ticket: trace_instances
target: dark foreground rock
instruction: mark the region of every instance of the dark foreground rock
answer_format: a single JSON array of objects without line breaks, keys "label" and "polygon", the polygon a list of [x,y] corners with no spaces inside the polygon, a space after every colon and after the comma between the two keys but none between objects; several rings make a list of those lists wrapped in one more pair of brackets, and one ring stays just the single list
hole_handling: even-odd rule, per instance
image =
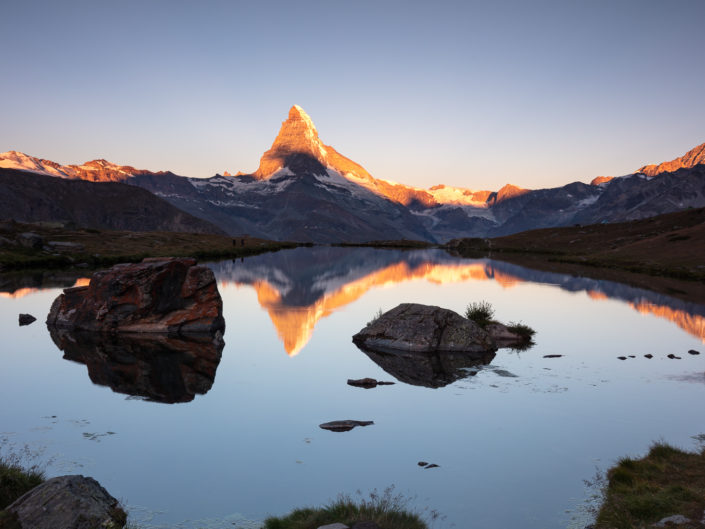
[{"label": "dark foreground rock", "polygon": [[320,428],[331,431],[338,432],[344,432],[349,431],[358,426],[362,426],[362,427],[375,424],[373,421],[342,420],[337,420],[339,421],[335,421],[324,423],[319,425]]},{"label": "dark foreground rock", "polygon": [[178,337],[161,334],[133,334],[125,333],[113,334],[86,332],[75,332],[64,329],[49,328],[54,343],[64,352],[64,359],[86,364],[91,382],[110,387],[113,391],[155,402],[170,403],[191,402],[196,395],[205,394],[211,389],[225,343],[218,332],[214,338],[208,335],[190,335],[186,337]]},{"label": "dark foreground rock", "polygon": [[94,274],[89,285],[66,289],[53,303],[47,319],[47,325],[59,328],[86,331],[183,334],[223,332],[225,327],[222,311],[222,302],[213,273],[209,268],[196,265],[195,259],[181,258],[149,258],[135,264],[120,264]]},{"label": "dark foreground rock", "polygon": [[475,323],[450,310],[435,306],[406,303],[397,306],[370,323],[353,337],[353,342],[360,347],[378,352],[396,352],[400,351],[421,353],[442,352],[460,352],[471,353],[495,351],[498,347],[488,333]]},{"label": "dark foreground rock", "polygon": [[111,528],[116,529],[124,527],[126,520],[126,513],[120,508],[118,500],[113,497],[94,479],[78,475],[70,475],[50,479],[26,493],[9,506],[6,510],[16,515],[21,527],[28,529],[82,529]]},{"label": "dark foreground rock", "polygon": [[36,319],[35,317],[29,314],[19,314],[19,326],[25,326],[30,324],[37,320]]}]

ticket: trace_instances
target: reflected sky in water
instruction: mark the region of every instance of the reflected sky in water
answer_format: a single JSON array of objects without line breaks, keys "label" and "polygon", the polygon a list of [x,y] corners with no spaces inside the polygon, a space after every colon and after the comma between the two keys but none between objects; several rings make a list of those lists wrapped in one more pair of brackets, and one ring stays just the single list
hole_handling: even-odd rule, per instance
[{"label": "reflected sky in water", "polygon": [[[77,473],[94,476],[114,495],[124,500],[146,525],[201,527],[246,527],[244,520],[259,520],[298,506],[323,504],[341,492],[367,491],[395,485],[397,491],[416,497],[415,505],[436,509],[448,517],[435,527],[497,527],[552,528],[585,527],[578,506],[587,495],[582,482],[623,455],[643,453],[658,438],[691,449],[693,435],[705,432],[705,412],[691,403],[704,399],[703,306],[619,284],[534,271],[497,261],[458,260],[441,252],[323,248],[301,249],[212,264],[221,284],[226,322],[225,345],[211,386],[172,403],[145,401],[143,393],[172,396],[160,386],[139,386],[131,396],[128,383],[111,385],[111,360],[98,365],[102,378],[90,377],[87,365],[66,360],[42,323],[60,289],[26,291],[23,296],[0,297],[0,328],[5,344],[0,351],[2,370],[0,428],[3,449],[26,444],[54,459],[48,474]],[[351,339],[380,308],[387,310],[405,301],[439,305],[462,313],[470,301],[490,300],[500,321],[523,321],[537,330],[535,347],[521,353],[503,349],[485,363],[453,363],[451,376],[428,386],[422,370],[374,360],[353,346]],[[320,423],[341,419],[373,420],[376,424],[341,434],[318,429]],[[396,369],[397,384],[368,390],[347,386],[347,378],[393,379]],[[118,350],[118,371],[142,380],[124,365],[137,361]],[[18,313],[31,312],[40,320],[27,327],[17,327]],[[419,460],[441,465],[429,471],[416,466]],[[112,344],[98,344],[101,351],[116,351]],[[687,355],[688,349],[701,349],[703,355]],[[453,378],[464,368],[469,376]],[[669,352],[683,360],[667,360]]]}]

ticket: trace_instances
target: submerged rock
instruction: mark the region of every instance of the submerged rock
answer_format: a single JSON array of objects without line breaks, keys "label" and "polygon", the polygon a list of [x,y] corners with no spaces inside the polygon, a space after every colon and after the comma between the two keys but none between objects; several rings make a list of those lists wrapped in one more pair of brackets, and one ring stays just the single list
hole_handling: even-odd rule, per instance
[{"label": "submerged rock", "polygon": [[353,342],[358,346],[378,352],[395,352],[399,351],[425,353],[436,352],[482,352],[495,351],[498,347],[488,333],[475,323],[450,310],[435,306],[407,303],[403,303],[383,314],[353,336]]},{"label": "submerged rock", "polygon": [[127,516],[120,506],[118,500],[113,497],[94,479],[78,475],[68,475],[50,479],[26,493],[10,505],[6,510],[16,515],[21,527],[35,529],[72,529],[121,528],[125,525]]},{"label": "submerged rock", "polygon": [[367,389],[373,388],[378,385],[378,380],[371,378],[364,378],[360,379],[348,379],[347,384],[351,386],[360,387]]},{"label": "submerged rock", "polygon": [[29,314],[19,314],[19,326],[25,326],[30,324],[37,320],[36,319],[35,317]]},{"label": "submerged rock", "polygon": [[222,302],[213,273],[209,268],[196,265],[195,259],[181,258],[148,258],[139,263],[120,264],[94,274],[88,286],[68,288],[54,301],[47,319],[47,325],[61,328],[86,331],[183,334],[181,333],[208,333],[223,332],[225,327],[222,311]]},{"label": "submerged rock", "polygon": [[75,332],[64,329],[49,328],[54,343],[64,352],[64,359],[86,364],[91,382],[110,387],[113,391],[155,402],[170,403],[190,402],[198,395],[205,394],[211,389],[224,346],[224,342],[219,332],[214,337],[207,335],[191,335],[187,337],[169,336],[162,334],[147,334]]},{"label": "submerged rock", "polygon": [[347,384],[355,387],[359,387],[369,389],[376,387],[379,385],[394,385],[394,382],[384,381],[379,381],[375,379],[371,378],[364,378],[360,379],[348,379]]},{"label": "submerged rock", "polygon": [[373,421],[342,420],[341,420],[324,423],[319,425],[320,428],[331,431],[338,432],[344,432],[349,431],[358,426],[362,426],[362,427],[375,424]]}]

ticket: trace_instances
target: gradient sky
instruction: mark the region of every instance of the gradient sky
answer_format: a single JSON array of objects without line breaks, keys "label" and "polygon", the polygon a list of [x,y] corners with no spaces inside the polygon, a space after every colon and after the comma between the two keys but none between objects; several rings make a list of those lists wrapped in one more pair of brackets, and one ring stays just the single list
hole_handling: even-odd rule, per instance
[{"label": "gradient sky", "polygon": [[2,0],[0,12],[1,106],[0,151],[14,150],[68,164],[99,158],[152,170],[171,170],[181,175],[205,177],[224,171],[254,171],[293,104],[300,104],[315,121],[322,140],[364,166],[374,176],[423,187],[441,183],[477,189],[496,189],[509,182],[531,188],[556,186],[601,175],[622,175],[643,165],[673,159],[705,140],[705,1],[688,1],[482,2],[302,1],[272,2],[234,1],[60,1]]}]

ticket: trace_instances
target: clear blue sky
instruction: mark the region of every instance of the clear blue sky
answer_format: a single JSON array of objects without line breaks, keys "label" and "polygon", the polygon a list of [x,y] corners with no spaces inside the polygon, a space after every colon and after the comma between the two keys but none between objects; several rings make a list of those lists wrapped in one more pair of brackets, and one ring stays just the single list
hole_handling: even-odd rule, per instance
[{"label": "clear blue sky", "polygon": [[117,163],[193,176],[210,176],[217,172],[254,171],[293,104],[300,104],[314,120],[323,141],[367,168],[374,176],[425,187],[438,183],[493,190],[508,182],[531,188],[553,186],[597,176],[626,174],[644,164],[670,160],[705,140],[705,1],[632,1],[478,2],[306,1],[268,2],[241,1],[59,1],[3,0],[0,12],[1,97],[0,150],[17,150],[63,163],[78,163],[102,157]]}]

